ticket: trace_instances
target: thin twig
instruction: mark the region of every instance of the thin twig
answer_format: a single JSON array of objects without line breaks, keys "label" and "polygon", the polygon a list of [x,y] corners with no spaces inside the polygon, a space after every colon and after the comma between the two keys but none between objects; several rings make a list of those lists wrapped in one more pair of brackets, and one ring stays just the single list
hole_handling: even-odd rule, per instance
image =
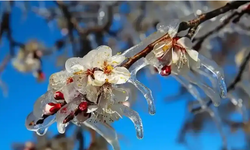
[{"label": "thin twig", "polygon": [[246,68],[250,58],[250,52],[249,52],[243,63],[242,63],[240,67],[239,72],[236,77],[233,83],[232,83],[227,87],[227,91],[230,91],[234,89],[237,83],[241,81],[241,78],[245,69]]},{"label": "thin twig", "polygon": [[169,38],[169,37],[168,33],[164,35],[150,44],[145,48],[141,51],[136,54],[132,57],[128,58],[128,61],[123,64],[122,66],[126,68],[128,68],[134,63],[141,58],[144,57],[152,51],[154,46],[158,43],[168,38]]},{"label": "thin twig", "polygon": [[[191,28],[195,27],[194,30],[195,32],[195,28],[197,28],[199,24],[203,23],[203,22],[219,15],[225,13],[230,10],[236,9],[240,6],[245,4],[249,2],[240,2],[236,1],[236,2],[227,3],[226,5],[222,7],[217,9],[201,15],[197,18],[186,22],[181,22],[179,25],[178,32]],[[141,51],[132,57],[129,58],[127,62],[126,62],[121,66],[128,68],[134,63],[141,58],[144,57],[153,50],[153,47],[158,43],[164,40],[169,35],[167,34],[164,35],[150,44],[145,48]],[[191,30],[190,33],[193,32],[193,30]]]},{"label": "thin twig", "polygon": [[250,11],[249,9],[247,9],[243,10],[243,11],[239,13],[240,12],[234,12],[224,20],[223,21],[220,25],[213,30],[209,32],[203,36],[198,38],[196,38],[193,40],[194,42],[198,40],[198,41],[193,47],[193,49],[196,49],[194,50],[199,51],[201,47],[202,44],[206,38],[213,34],[218,32],[222,29],[227,25],[229,24],[232,19],[240,19],[241,16],[246,13],[249,13]]},{"label": "thin twig", "polygon": [[8,54],[7,57],[6,55],[4,59],[1,63],[0,68],[0,73],[3,72],[3,71],[6,67],[11,58],[10,54],[9,56]]},{"label": "thin twig", "polygon": [[223,14],[231,10],[232,10],[236,9],[245,4],[249,2],[250,1],[235,1],[233,2],[227,3],[226,5],[215,10],[211,11],[207,13],[201,14],[199,17],[189,21],[181,22],[178,29],[178,32],[183,31],[190,28],[197,26],[206,21],[220,15],[221,14]]}]

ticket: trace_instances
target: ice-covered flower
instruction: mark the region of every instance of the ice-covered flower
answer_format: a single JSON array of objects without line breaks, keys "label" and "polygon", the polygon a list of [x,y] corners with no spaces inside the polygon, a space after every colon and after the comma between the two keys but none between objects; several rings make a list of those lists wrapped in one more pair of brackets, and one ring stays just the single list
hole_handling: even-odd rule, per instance
[{"label": "ice-covered flower", "polygon": [[[116,133],[112,127],[111,129],[111,124],[124,116],[128,117],[133,123],[134,123],[138,138],[143,138],[143,128],[141,118],[137,112],[124,105],[124,102],[128,101],[129,95],[127,91],[112,84],[106,83],[98,89],[97,94],[97,99],[95,100],[88,99],[88,94],[70,92],[75,89],[73,85],[74,80],[70,83],[64,80],[68,78],[63,78],[64,82],[52,82],[55,83],[61,83],[56,88],[61,90],[55,92],[55,86],[53,85],[51,90],[49,90],[36,101],[34,105],[34,110],[29,115],[26,120],[26,126],[28,130],[34,131],[41,135],[45,134],[49,126],[55,122],[57,122],[58,133],[64,133],[67,126],[70,122],[80,126],[85,125],[95,130],[107,140],[112,146],[115,150],[119,150],[119,144],[118,139]],[[62,75],[63,71],[58,75]],[[63,89],[67,88],[67,90]]]},{"label": "ice-covered flower", "polygon": [[62,90],[65,86],[71,83],[73,83],[73,81],[74,81],[72,76],[67,71],[63,70],[64,71],[60,71],[55,73],[51,75],[49,79],[49,83],[48,90],[58,91]]},{"label": "ice-covered flower", "polygon": [[177,74],[181,72],[185,72],[188,71],[191,66],[194,67],[198,68],[200,64],[200,62],[198,56],[198,52],[192,49],[191,50],[192,44],[191,40],[186,37],[180,37],[182,38],[176,37],[175,29],[169,29],[169,35],[165,40],[158,43],[154,46],[153,51],[152,51],[155,56],[164,66],[161,70],[160,73],[164,76],[169,75],[172,71]]},{"label": "ice-covered flower", "polygon": [[79,86],[84,86],[88,84],[95,86],[101,86],[105,83],[120,84],[126,83],[129,78],[130,78],[130,74],[128,70],[124,67],[119,67],[119,66],[125,59],[124,55],[119,55],[119,54],[112,56],[112,51],[110,47],[106,46],[100,46],[96,49],[91,51],[86,55],[82,58],[76,58],[76,57],[68,59],[66,62],[65,67],[68,72],[73,74],[77,77],[79,82],[78,81]]}]

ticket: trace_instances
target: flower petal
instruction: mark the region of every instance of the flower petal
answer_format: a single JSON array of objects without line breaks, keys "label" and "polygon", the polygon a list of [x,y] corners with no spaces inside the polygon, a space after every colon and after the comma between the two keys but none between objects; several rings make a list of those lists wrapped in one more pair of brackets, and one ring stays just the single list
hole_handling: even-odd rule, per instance
[{"label": "flower petal", "polygon": [[178,61],[179,59],[179,56],[177,52],[174,51],[176,50],[172,50],[172,61],[175,65]]},{"label": "flower petal", "polygon": [[104,62],[109,60],[112,56],[112,49],[110,47],[106,46],[99,46],[97,49],[98,53],[97,51],[94,61],[93,59],[93,67],[102,68],[103,66],[103,64]]},{"label": "flower petal", "polygon": [[67,103],[69,103],[70,102],[80,94],[78,90],[76,88],[75,90],[74,83],[71,83],[67,84],[67,85],[63,87],[62,92],[64,94],[64,98]]},{"label": "flower petal", "polygon": [[73,78],[74,83],[73,81],[74,87],[74,88],[80,92],[80,93],[85,94],[86,94],[86,90],[87,82],[88,79],[86,75],[85,74],[81,74],[79,75],[74,75]]},{"label": "flower petal", "polygon": [[96,86],[88,85],[86,88],[86,90],[87,96],[86,96],[89,101],[96,103],[98,95],[96,94],[98,94],[99,86],[98,87]]},{"label": "flower petal", "polygon": [[199,53],[197,51],[190,49],[192,50],[186,49],[186,51],[191,58],[195,61],[197,62],[199,58],[198,57]]},{"label": "flower petal", "polygon": [[113,56],[109,59],[108,64],[109,64],[113,66],[115,66],[119,65],[126,59],[125,56],[118,54]]},{"label": "flower petal", "polygon": [[108,76],[107,77],[109,83],[118,84],[122,84],[127,82],[131,75],[130,74],[129,70],[124,67],[117,67],[112,70],[112,74]]},{"label": "flower petal", "polygon": [[78,57],[72,57],[74,58],[69,58],[65,63],[65,68],[67,72],[72,73],[77,72],[83,70],[84,70],[84,68],[81,64],[82,62],[82,58]]},{"label": "flower petal", "polygon": [[120,88],[112,87],[112,93],[114,96],[114,100],[116,103],[120,102],[124,102],[128,100],[129,98],[129,94],[127,90]]},{"label": "flower petal", "polygon": [[49,81],[49,85],[48,89],[49,89],[53,90],[58,91],[66,84],[67,80],[69,77],[70,76],[68,72],[66,71],[61,71],[56,73],[55,73],[50,76]]},{"label": "flower petal", "polygon": [[166,40],[166,41],[158,43],[155,45],[152,52],[154,53],[157,58],[159,58],[163,56],[164,54],[165,53],[170,51],[172,46],[172,41],[169,39]]},{"label": "flower petal", "polygon": [[85,66],[84,67],[88,69],[92,68],[92,63],[98,52],[95,48],[94,50],[92,50],[85,55],[82,59],[81,65]]},{"label": "flower petal", "polygon": [[193,45],[193,44],[190,39],[186,37],[183,37],[179,39],[178,38],[177,43],[186,49],[190,49]]},{"label": "flower petal", "polygon": [[154,47],[152,52],[154,53],[155,57],[159,58],[159,57],[163,56],[164,52],[162,48],[165,46],[163,43],[157,43]]},{"label": "flower petal", "polygon": [[197,61],[196,61],[190,58],[192,57],[188,56],[189,62],[189,66],[194,69],[196,69],[200,68],[200,64],[201,64],[199,57]]},{"label": "flower petal", "polygon": [[[90,84],[94,86],[101,86],[105,83],[107,78],[106,74],[105,74],[101,71],[95,71],[94,74],[94,78],[96,79],[92,80],[89,80],[92,82]],[[91,76],[90,78],[92,79]]]}]

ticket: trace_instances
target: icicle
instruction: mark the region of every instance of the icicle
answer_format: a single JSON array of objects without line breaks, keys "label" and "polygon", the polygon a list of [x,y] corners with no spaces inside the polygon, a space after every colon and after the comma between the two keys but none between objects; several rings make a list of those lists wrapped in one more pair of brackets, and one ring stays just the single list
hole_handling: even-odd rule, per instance
[{"label": "icicle", "polygon": [[196,80],[200,78],[198,75],[198,77],[190,71],[189,74],[183,74],[182,76],[187,80],[201,88],[209,98],[213,101],[214,105],[218,106],[220,103],[221,99],[217,91],[216,91],[212,88],[205,84],[200,81],[202,80]]},{"label": "icicle", "polygon": [[197,105],[197,103],[200,103],[202,108],[204,108],[201,110],[202,112],[207,111],[213,119],[219,131],[222,138],[223,144],[225,146],[229,145],[227,144],[227,140],[221,125],[221,121],[219,115],[217,111],[217,108],[213,108],[213,109],[207,107],[205,103],[204,104],[205,100],[201,98],[201,96],[196,88],[190,83],[186,80],[182,78],[179,76],[174,76],[182,85],[186,87],[189,92],[199,101],[197,102],[193,102],[190,107],[194,108],[194,105]]},{"label": "icicle", "polygon": [[206,103],[204,103],[204,101],[200,96],[199,92],[196,87],[182,77],[180,76],[173,75],[177,81],[179,81],[189,92],[195,99],[197,99],[202,108],[205,109],[207,108]]},{"label": "icicle", "polygon": [[[113,150],[120,150],[120,146],[118,141],[118,137],[116,131],[110,126],[108,124],[102,123],[96,120],[94,122],[89,119],[88,120],[83,123],[83,124],[99,133],[102,137],[106,139],[107,142],[112,146]],[[93,119],[95,119],[94,117]]]},{"label": "icicle", "polygon": [[121,104],[117,107],[111,107],[120,114],[125,116],[129,118],[133,123],[135,127],[137,135],[138,140],[139,139],[142,139],[143,137],[143,126],[142,121],[138,113],[137,112],[122,104]]},{"label": "icicle", "polygon": [[222,124],[221,120],[219,116],[220,116],[217,110],[217,108],[213,107],[209,108],[208,107],[207,111],[213,119],[219,131],[222,138],[223,146],[225,148],[228,150],[230,150],[227,140],[225,133],[223,130]]},{"label": "icicle", "polygon": [[[213,119],[221,135],[224,147],[225,146],[229,145],[227,144],[227,140],[221,125],[221,121],[219,115],[217,111],[217,108],[213,108],[213,109],[207,107],[205,103],[204,104],[205,100],[201,98],[201,96],[196,88],[190,83],[186,80],[181,78],[180,76],[174,76],[182,85],[186,87],[189,92],[199,101],[198,103],[200,103],[202,108],[202,112],[207,111]],[[197,102],[193,102],[191,105],[192,108],[194,108],[194,105],[198,105],[197,104]]]},{"label": "icicle", "polygon": [[43,118],[37,118],[33,113],[32,111],[27,117],[25,123],[26,128],[31,131],[35,131],[37,134],[41,136],[45,134],[47,130],[48,127],[56,121],[55,116],[50,116],[45,119],[44,119],[43,123],[39,124],[37,124],[37,121],[41,120]]},{"label": "icicle", "polygon": [[137,89],[139,89],[147,101],[148,105],[149,109],[148,107],[149,112],[151,115],[155,114],[156,110],[155,111],[155,106],[154,101],[151,90],[138,81],[136,77],[136,74],[139,70],[148,65],[148,63],[145,58],[141,58],[130,67],[131,73],[131,78],[127,81],[134,85]]},{"label": "icicle", "polygon": [[42,136],[46,134],[48,129],[49,128],[41,128],[36,131],[37,135]]},{"label": "icicle", "polygon": [[249,121],[249,117],[248,112],[246,106],[246,104],[244,104],[244,100],[242,99],[247,98],[248,98],[247,100],[249,99],[249,95],[246,94],[243,89],[240,88],[242,87],[237,87],[235,90],[229,93],[228,92],[228,96],[233,104],[237,107],[242,115],[243,122],[247,122],[246,123]]},{"label": "icicle", "polygon": [[227,89],[224,78],[224,73],[222,69],[213,61],[201,55],[199,55],[200,60],[201,64],[199,70],[204,72],[205,75],[207,72],[207,76],[212,76],[215,80],[215,81],[211,83],[217,83],[214,85],[214,89],[215,88],[219,91],[221,99],[222,98],[226,98],[227,96]]}]

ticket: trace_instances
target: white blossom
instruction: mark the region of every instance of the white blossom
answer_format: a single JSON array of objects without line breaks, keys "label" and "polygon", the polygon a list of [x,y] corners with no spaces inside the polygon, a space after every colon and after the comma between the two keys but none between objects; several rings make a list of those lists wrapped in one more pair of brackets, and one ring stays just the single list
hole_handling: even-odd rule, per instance
[{"label": "white blossom", "polygon": [[124,67],[119,67],[119,66],[125,59],[124,55],[119,55],[119,54],[112,56],[112,51],[110,47],[106,46],[101,46],[96,49],[91,51],[86,55],[82,58],[70,58],[70,59],[66,61],[65,67],[68,72],[80,76],[78,80],[81,80],[80,87],[81,85],[85,86],[88,84],[95,86],[101,86],[105,83],[120,84],[126,83],[129,78],[130,78],[130,74],[128,70]]},{"label": "white blossom", "polygon": [[174,73],[187,72],[191,66],[197,68],[199,68],[200,64],[200,61],[198,57],[198,52],[192,49],[191,50],[192,45],[191,40],[186,37],[180,37],[182,38],[175,37],[176,35],[175,29],[170,28],[168,34],[169,32],[169,34],[168,38],[163,41],[156,44],[152,52],[154,53],[155,57],[157,57],[160,62],[163,62],[164,66],[171,66],[171,69]]}]

